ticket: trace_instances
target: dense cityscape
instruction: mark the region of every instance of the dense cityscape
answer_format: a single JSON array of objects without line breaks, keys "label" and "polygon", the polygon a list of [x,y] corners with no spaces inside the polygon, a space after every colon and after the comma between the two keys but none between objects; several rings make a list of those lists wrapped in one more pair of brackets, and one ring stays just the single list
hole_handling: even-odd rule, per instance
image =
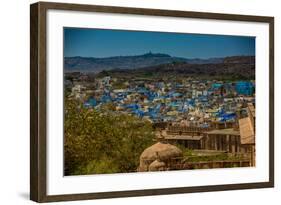
[{"label": "dense cityscape", "polygon": [[203,79],[196,77],[187,77],[175,76],[171,79],[167,78],[147,77],[131,77],[121,75],[118,70],[118,75],[114,72],[111,77],[109,72],[104,72],[97,74],[90,74],[75,72],[65,74],[65,89],[66,99],[78,102],[78,108],[110,116],[113,118],[120,115],[133,116],[131,122],[139,120],[148,122],[153,128],[150,132],[154,145],[148,146],[139,157],[138,171],[150,171],[228,167],[255,166],[255,136],[254,132],[255,110],[255,80],[226,81],[210,79]]},{"label": "dense cityscape", "polygon": [[[227,82],[211,80],[196,80],[188,79],[181,82],[168,82],[160,81],[156,82],[148,79],[132,79],[129,81],[123,81],[123,79],[112,78],[108,76],[98,79],[90,83],[85,80],[88,77],[85,75],[81,75],[74,84],[69,84],[72,93],[67,97],[72,97],[82,102],[84,107],[99,109],[104,105],[111,104],[112,111],[134,115],[148,120],[152,122],[184,122],[190,125],[201,127],[209,127],[211,122],[215,121],[224,122],[235,121],[238,114],[242,115],[246,113],[245,106],[249,103],[255,103],[255,95],[254,97],[255,86],[254,81],[245,81]],[[79,78],[83,80],[79,82]]]}]

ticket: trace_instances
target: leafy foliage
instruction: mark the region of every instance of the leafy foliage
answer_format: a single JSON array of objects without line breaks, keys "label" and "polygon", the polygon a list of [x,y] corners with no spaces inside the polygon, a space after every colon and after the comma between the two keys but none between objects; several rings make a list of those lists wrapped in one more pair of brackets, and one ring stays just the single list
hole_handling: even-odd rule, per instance
[{"label": "leafy foliage", "polygon": [[106,173],[129,172],[136,171],[139,161],[139,156],[145,148],[153,144],[153,130],[150,122],[144,121],[133,116],[128,115],[105,110],[98,111],[94,109],[87,109],[77,102],[76,101],[67,99],[65,102],[64,143],[65,169],[65,175],[74,175],[97,174]]}]

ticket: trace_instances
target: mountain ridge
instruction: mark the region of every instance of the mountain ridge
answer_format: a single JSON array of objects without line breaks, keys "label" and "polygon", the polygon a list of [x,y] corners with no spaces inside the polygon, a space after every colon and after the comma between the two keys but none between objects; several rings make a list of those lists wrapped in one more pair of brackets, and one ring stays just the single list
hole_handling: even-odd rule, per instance
[{"label": "mountain ridge", "polygon": [[164,64],[170,64],[168,63],[178,62],[176,63],[182,62],[192,64],[210,64],[223,63],[225,58],[211,58],[207,59],[193,58],[187,58],[171,56],[167,54],[159,53],[153,53],[149,52],[141,55],[123,56],[116,56],[100,58],[92,57],[80,57],[82,56],[66,57],[64,59],[64,68],[66,72],[77,72],[75,71],[84,72],[93,72],[97,73],[104,70],[123,69],[135,69],[142,68]]}]

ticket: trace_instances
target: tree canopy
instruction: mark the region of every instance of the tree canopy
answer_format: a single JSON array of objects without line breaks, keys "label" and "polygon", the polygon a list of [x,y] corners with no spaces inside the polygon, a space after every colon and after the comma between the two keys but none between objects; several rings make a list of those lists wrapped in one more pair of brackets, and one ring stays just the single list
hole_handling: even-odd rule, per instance
[{"label": "tree canopy", "polygon": [[139,156],[145,148],[153,144],[153,132],[151,123],[140,119],[136,117],[108,110],[99,110],[84,108],[82,104],[73,100],[66,99],[65,102],[64,139],[64,165],[65,175],[78,175],[93,174],[116,173],[131,172],[136,171],[139,163]]}]

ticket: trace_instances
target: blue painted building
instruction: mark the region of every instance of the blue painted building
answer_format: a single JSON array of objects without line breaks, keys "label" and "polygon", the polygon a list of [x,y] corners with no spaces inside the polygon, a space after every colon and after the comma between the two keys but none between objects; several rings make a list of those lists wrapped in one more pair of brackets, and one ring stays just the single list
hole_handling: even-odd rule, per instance
[{"label": "blue painted building", "polygon": [[243,95],[253,95],[255,87],[254,86],[251,82],[245,81],[240,81],[235,84],[235,89],[238,94]]}]

